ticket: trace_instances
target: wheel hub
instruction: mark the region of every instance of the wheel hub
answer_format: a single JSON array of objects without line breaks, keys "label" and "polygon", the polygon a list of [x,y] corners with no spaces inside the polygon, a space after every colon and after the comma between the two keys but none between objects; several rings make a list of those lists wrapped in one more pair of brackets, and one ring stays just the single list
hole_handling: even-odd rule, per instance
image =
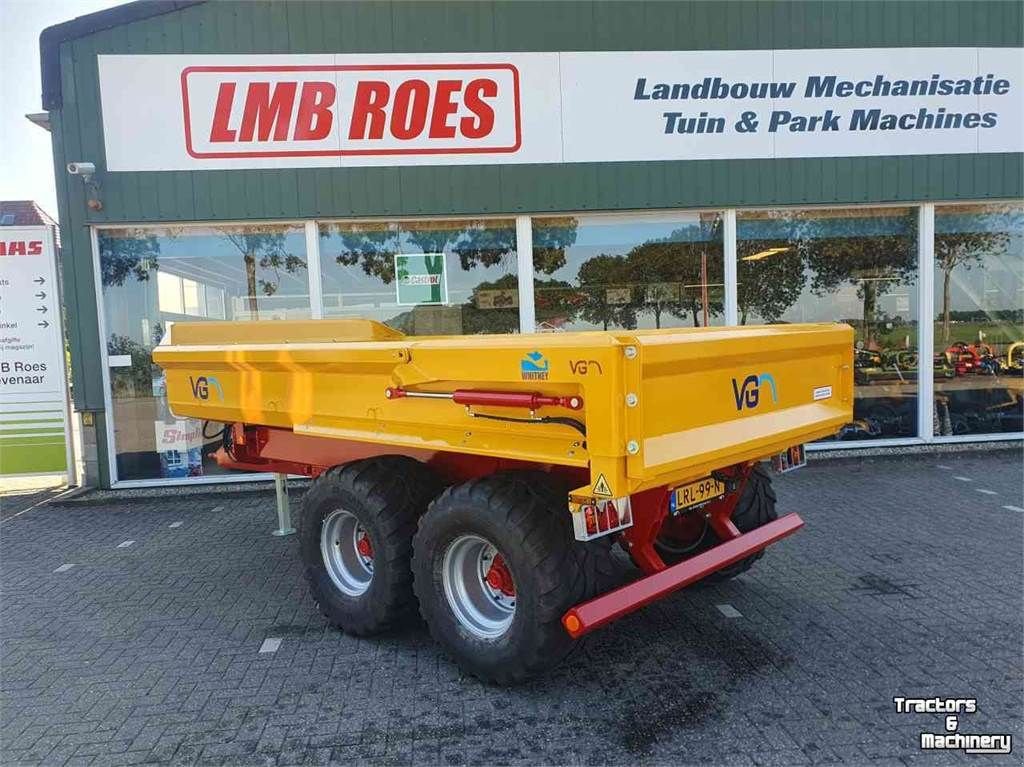
[{"label": "wheel hub", "polygon": [[516,589],[513,575],[501,553],[488,541],[476,535],[463,535],[451,542],[445,552],[442,568],[442,579],[446,598],[457,621],[469,632],[481,638],[497,638],[507,631],[515,615]]},{"label": "wheel hub", "polygon": [[327,515],[323,522],[321,530],[321,553],[326,570],[332,582],[343,593],[349,596],[361,596],[369,589],[373,575],[373,546],[367,532],[353,514],[343,509],[338,509]]},{"label": "wheel hub", "polygon": [[484,579],[493,591],[500,591],[503,595],[515,597],[515,589],[512,577],[500,554],[496,554],[491,561]]},{"label": "wheel hub", "polygon": [[356,548],[361,557],[365,560],[368,560],[372,568],[373,551],[372,544],[367,533],[361,528],[358,528],[360,535],[356,543]]}]

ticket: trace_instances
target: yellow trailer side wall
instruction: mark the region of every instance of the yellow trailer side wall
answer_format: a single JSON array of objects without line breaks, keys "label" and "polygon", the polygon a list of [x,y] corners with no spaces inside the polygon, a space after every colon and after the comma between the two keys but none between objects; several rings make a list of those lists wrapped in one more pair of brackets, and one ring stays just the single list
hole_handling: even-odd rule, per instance
[{"label": "yellow trailer side wall", "polygon": [[[602,475],[617,496],[693,478],[743,460],[752,460],[835,432],[852,417],[852,330],[842,324],[491,336],[407,338],[369,322],[302,321],[261,323],[257,334],[247,322],[173,326],[168,343],[155,349],[154,358],[166,371],[168,399],[172,411],[181,416],[295,429],[295,433],[590,468],[593,483]],[[487,407],[468,409],[444,399],[385,398],[387,386],[427,393],[469,389],[583,396],[583,411],[545,406],[532,415],[524,409]],[[736,393],[749,376],[771,376],[776,396],[762,382],[755,406],[737,405]],[[586,424],[586,438],[567,424],[486,420],[473,414],[525,419],[548,416],[579,419]],[[815,400],[813,392],[829,389],[829,395]]]}]

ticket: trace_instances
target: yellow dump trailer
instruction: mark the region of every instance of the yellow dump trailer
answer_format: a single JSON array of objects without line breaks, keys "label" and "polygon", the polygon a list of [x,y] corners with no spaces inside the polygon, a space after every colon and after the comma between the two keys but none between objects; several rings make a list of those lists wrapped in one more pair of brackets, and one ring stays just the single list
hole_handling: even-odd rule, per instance
[{"label": "yellow dump trailer", "polygon": [[[487,680],[514,681],[563,657],[576,637],[702,577],[730,577],[748,568],[767,545],[799,528],[797,515],[776,516],[769,476],[758,461],[770,457],[782,471],[803,464],[802,444],[834,433],[853,416],[853,332],[848,326],[829,324],[457,337],[410,337],[365,319],[250,323],[175,323],[153,355],[166,372],[168,402],[174,414],[225,424],[218,460],[225,466],[314,476],[298,527],[313,595],[328,619],[348,632],[369,635],[395,623],[416,603],[434,635],[461,666]],[[646,576],[614,589],[608,582],[611,541],[618,541]]]}]

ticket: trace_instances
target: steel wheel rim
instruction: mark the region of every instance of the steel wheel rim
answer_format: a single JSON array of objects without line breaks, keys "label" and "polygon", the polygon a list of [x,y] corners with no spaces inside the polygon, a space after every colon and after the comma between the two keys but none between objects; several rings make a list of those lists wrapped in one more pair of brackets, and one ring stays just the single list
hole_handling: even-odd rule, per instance
[{"label": "steel wheel rim", "polygon": [[321,553],[329,576],[336,587],[343,593],[349,596],[361,596],[369,589],[373,575],[373,558],[359,552],[359,539],[369,536],[353,513],[340,509],[330,513],[324,520],[321,531]]},{"label": "steel wheel rim", "polygon": [[484,538],[474,535],[463,535],[452,541],[446,549],[442,565],[442,580],[446,599],[459,624],[476,637],[487,639],[495,639],[506,633],[514,620],[516,596],[507,594],[491,586],[485,578],[495,558],[501,556],[497,548]]}]

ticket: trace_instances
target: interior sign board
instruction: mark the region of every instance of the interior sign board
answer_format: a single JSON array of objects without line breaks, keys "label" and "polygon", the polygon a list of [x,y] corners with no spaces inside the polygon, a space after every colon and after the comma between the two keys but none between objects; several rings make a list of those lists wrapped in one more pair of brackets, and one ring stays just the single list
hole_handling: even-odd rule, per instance
[{"label": "interior sign board", "polygon": [[427,253],[423,254],[394,254],[396,296],[398,305],[442,305],[448,303],[447,288],[446,261],[444,253]]},{"label": "interior sign board", "polygon": [[41,227],[0,227],[0,393],[0,475],[65,472],[68,467],[67,409],[64,359],[52,229]]},{"label": "interior sign board", "polygon": [[963,47],[704,51],[258,55],[102,55],[98,57],[105,147],[109,171],[164,171],[205,169],[602,162],[1024,152],[1024,49]]}]

